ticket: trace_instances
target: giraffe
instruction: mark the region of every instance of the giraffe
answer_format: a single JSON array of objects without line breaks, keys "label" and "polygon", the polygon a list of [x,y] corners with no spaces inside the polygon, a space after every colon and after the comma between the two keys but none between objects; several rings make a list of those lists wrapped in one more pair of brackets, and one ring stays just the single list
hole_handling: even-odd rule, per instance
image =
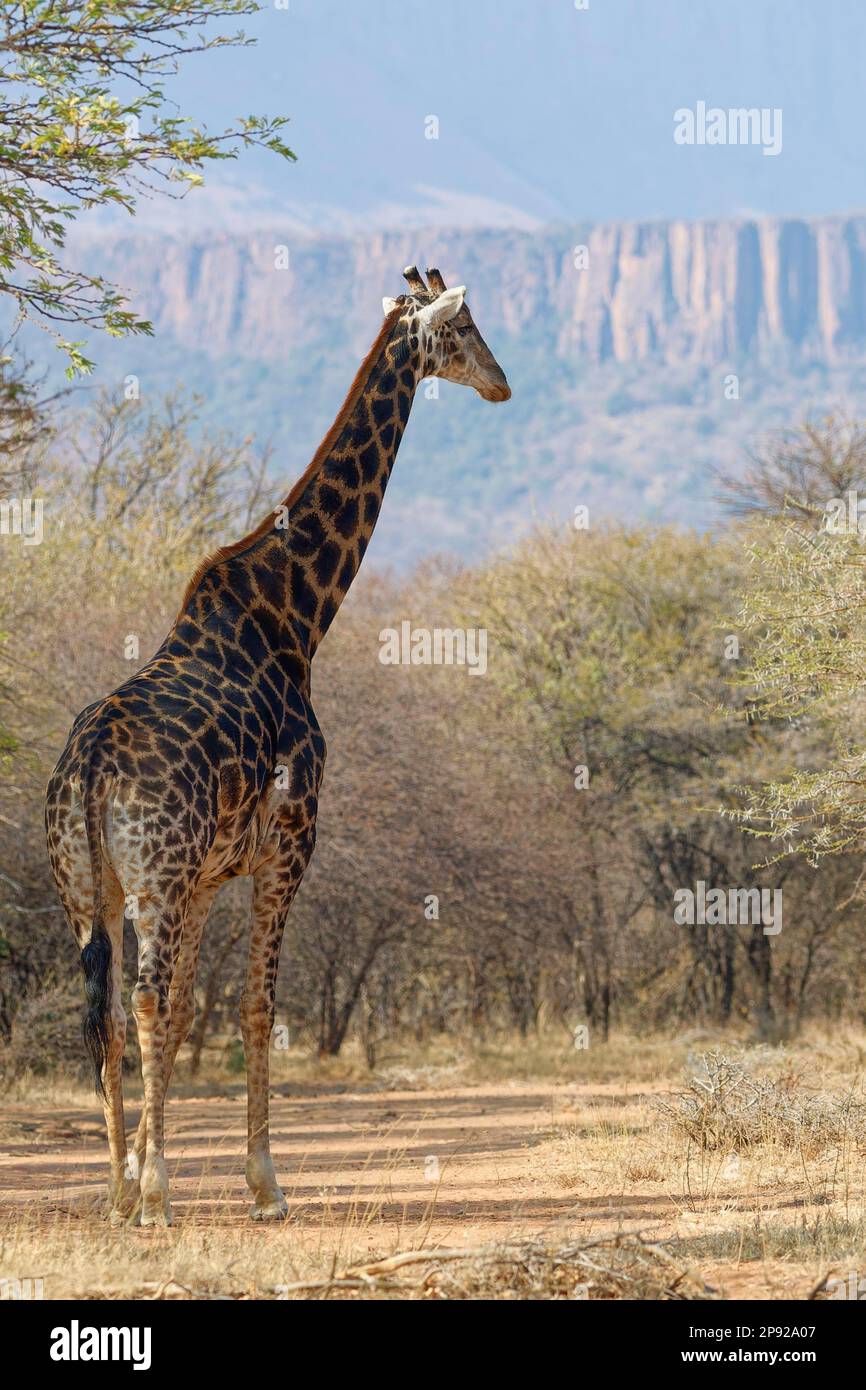
[{"label": "giraffe", "polygon": [[[241,874],[254,880],[249,950],[240,1014],[247,1073],[247,1179],[254,1220],[282,1219],[288,1214],[269,1146],[268,1075],[277,970],[285,918],[314,848],[318,795],[327,749],[311,703],[311,662],[358,570],[372,533],[418,383],[432,375],[472,387],[488,402],[507,401],[511,387],[471,318],[463,286],[448,289],[436,268],[424,279],[414,265],[403,272],[410,293],[383,300],[384,321],[332,425],[307,468],[280,505],[250,534],[206,558],[194,573],[167,639],[135,675],[79,713],[46,791],[46,824],[49,858],[63,908],[80,950],[87,1005],[83,1031],[104,1110],[110,1156],[109,1213],[112,1222],[172,1223],[164,1145],[164,1102],[177,1052],[193,1025],[195,968],[208,911],[220,885]],[[127,1150],[121,1072],[128,1018],[121,999],[124,916],[131,918],[137,941],[137,978],[130,997],[141,1051],[144,1107],[131,1150]]]}]

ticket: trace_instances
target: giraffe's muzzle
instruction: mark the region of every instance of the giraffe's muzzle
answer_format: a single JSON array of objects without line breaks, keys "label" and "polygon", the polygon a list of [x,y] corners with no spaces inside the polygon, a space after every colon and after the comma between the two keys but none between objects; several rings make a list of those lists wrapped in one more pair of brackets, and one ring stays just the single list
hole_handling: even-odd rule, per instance
[{"label": "giraffe's muzzle", "polygon": [[493,383],[482,388],[477,388],[480,394],[484,400],[495,403],[503,402],[509,400],[512,394],[511,389],[503,373],[503,375],[501,383]]}]

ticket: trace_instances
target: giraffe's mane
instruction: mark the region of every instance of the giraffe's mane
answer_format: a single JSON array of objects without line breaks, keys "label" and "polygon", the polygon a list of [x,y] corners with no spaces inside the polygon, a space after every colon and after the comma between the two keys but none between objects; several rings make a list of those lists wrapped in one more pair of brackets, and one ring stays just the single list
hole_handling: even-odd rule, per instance
[{"label": "giraffe's mane", "polygon": [[[280,505],[290,509],[331,452],[345,424],[355,407],[366,386],[374,365],[394,326],[404,311],[405,305],[398,304],[385,318],[377,336],[355,375],[346,397],[334,421],[320,443],[311,461]],[[185,590],[176,622],[180,619],[199,585],[212,568],[234,557],[252,545],[273,529],[275,509],[271,509],[258,526],[239,541],[220,548],[205,557],[197,567]]]}]

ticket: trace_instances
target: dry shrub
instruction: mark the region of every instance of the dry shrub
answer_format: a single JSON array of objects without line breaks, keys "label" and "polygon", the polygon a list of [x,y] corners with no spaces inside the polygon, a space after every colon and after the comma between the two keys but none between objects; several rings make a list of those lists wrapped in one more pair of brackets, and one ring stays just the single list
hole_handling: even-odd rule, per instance
[{"label": "dry shrub", "polygon": [[737,1152],[761,1144],[773,1144],[814,1154],[831,1147],[840,1147],[863,1133],[866,1108],[855,1100],[853,1091],[841,1096],[797,1094],[797,1079],[789,1073],[780,1079],[754,1076],[740,1063],[716,1051],[701,1056],[698,1071],[690,1078],[687,1088],[656,1104],[672,1125],[703,1151]]},{"label": "dry shrub", "polygon": [[695,1275],[679,1266],[662,1246],[645,1241],[638,1235],[622,1235],[587,1243],[554,1244],[540,1239],[464,1250],[414,1251],[348,1269],[325,1280],[286,1286],[286,1297],[313,1298],[483,1301],[490,1300],[552,1301],[633,1299],[644,1301],[711,1300],[719,1295]]},{"label": "dry shrub", "polygon": [[0,1090],[8,1089],[25,1074],[42,1075],[59,1070],[78,1080],[86,1075],[85,1056],[81,1038],[83,1005],[80,995],[68,987],[56,986],[24,1000],[14,1018],[8,1045],[0,1047]]}]

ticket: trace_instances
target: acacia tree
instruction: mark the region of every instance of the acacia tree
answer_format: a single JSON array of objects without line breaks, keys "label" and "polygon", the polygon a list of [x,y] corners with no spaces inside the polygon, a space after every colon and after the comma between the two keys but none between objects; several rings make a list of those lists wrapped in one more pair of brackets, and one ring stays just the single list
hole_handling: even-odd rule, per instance
[{"label": "acacia tree", "polygon": [[32,378],[28,364],[14,359],[10,354],[0,349],[0,488],[6,489],[13,481],[32,478],[40,455],[41,446],[47,444],[52,432],[51,407],[66,391],[43,395],[39,383]]},{"label": "acacia tree", "polygon": [[[710,887],[760,887],[768,876],[754,861],[754,844],[716,812],[733,801],[735,782],[768,780],[785,754],[778,739],[762,739],[747,718],[748,698],[732,684],[738,663],[728,653],[724,615],[733,607],[740,553],[729,537],[714,541],[668,529],[654,532],[613,529],[601,533],[539,534],[465,586],[492,638],[491,685],[525,730],[532,730],[537,754],[562,792],[563,813],[573,826],[574,901],[571,934],[588,1020],[606,1035],[623,957],[648,911],[670,915],[674,892],[702,880]],[[742,933],[693,928],[683,937],[692,962],[678,1007],[684,1013],[702,1012],[724,1022],[734,1009],[738,960],[744,964],[755,1019],[764,1033],[773,1028],[773,960],[770,940],[759,924]]]},{"label": "acacia tree", "polygon": [[816,861],[823,856],[863,847],[866,839],[866,709],[862,674],[866,665],[866,557],[861,536],[809,532],[794,524],[764,522],[751,542],[748,585],[743,593],[742,625],[754,633],[751,664],[746,679],[753,691],[757,717],[784,724],[790,728],[795,752],[786,774],[749,790],[739,817],[752,833],[769,839],[771,854],[801,853]]},{"label": "acacia tree", "polygon": [[166,102],[164,85],[187,55],[253,42],[241,31],[212,33],[211,23],[253,13],[261,6],[254,0],[28,0],[0,6],[0,289],[15,300],[18,324],[27,319],[48,330],[69,359],[67,374],[90,371],[93,364],[83,353],[83,341],[66,337],[70,324],[104,330],[115,336],[151,332],[150,324],[134,314],[115,285],[65,264],[62,255],[67,228],[83,210],[114,205],[133,214],[139,195],[159,189],[177,194],[203,181],[202,170],[212,161],[234,158],[243,146],[264,146],[286,159],[296,158],[282,138],[285,117],[247,116],[226,130],[212,134],[178,113]]},{"label": "acacia tree", "polygon": [[744,789],[744,804],[735,816],[752,834],[768,841],[768,856],[779,859],[795,852],[816,862],[827,855],[862,849],[866,836],[866,707],[863,696],[863,672],[866,659],[866,525],[857,500],[866,498],[866,424],[853,418],[831,416],[778,435],[738,484],[725,483],[725,501],[734,512],[754,518],[745,550],[749,562],[741,589],[740,625],[750,639],[750,664],[742,680],[756,721],[787,728],[792,757],[781,775]]}]

